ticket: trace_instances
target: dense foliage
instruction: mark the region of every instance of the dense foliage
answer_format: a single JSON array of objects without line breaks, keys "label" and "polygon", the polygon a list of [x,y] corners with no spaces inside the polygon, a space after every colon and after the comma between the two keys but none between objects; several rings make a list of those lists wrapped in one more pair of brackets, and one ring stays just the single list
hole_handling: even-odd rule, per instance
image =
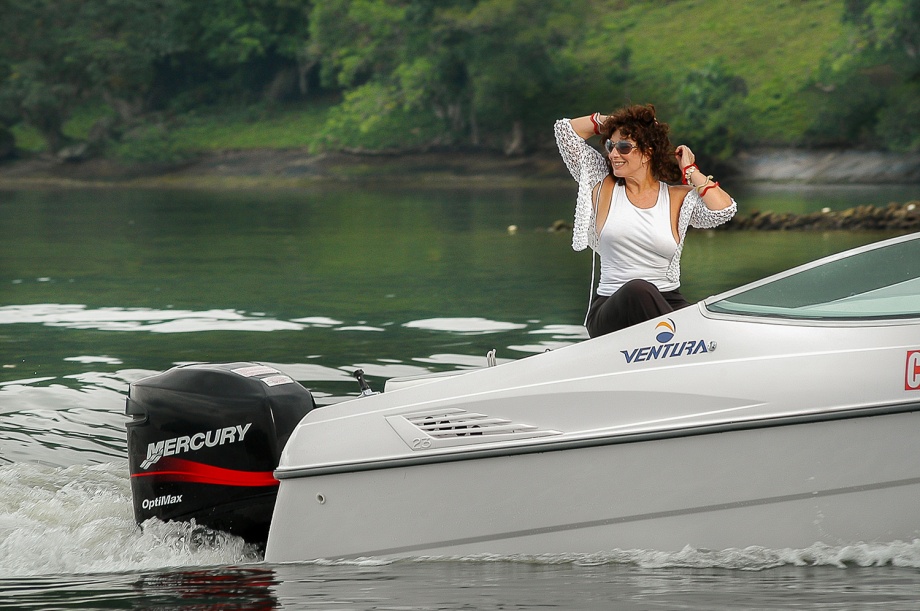
[{"label": "dense foliage", "polygon": [[821,143],[863,146],[904,151],[920,151],[920,3],[916,0],[846,0],[843,18],[848,27],[845,38],[839,41],[838,47],[822,67],[819,77],[820,90],[824,92],[818,106],[820,110],[808,134]]},{"label": "dense foliage", "polygon": [[[861,145],[907,151],[920,150],[920,5],[916,0],[811,0],[804,2],[731,3],[708,3],[709,13],[693,1],[511,0],[6,0],[0,0],[0,154],[12,147],[12,134],[38,133],[46,150],[57,151],[79,140],[97,152],[138,159],[163,159],[208,146],[209,136],[201,117],[243,110],[244,122],[269,125],[283,112],[309,117],[312,147],[349,150],[416,149],[435,147],[481,147],[516,154],[550,145],[552,119],[581,112],[606,111],[628,101],[657,103],[678,136],[712,157],[729,158],[740,146],[756,144]],[[823,34],[831,42],[800,83],[776,77],[784,64],[764,66],[754,39],[766,24],[755,23],[751,35],[740,31],[763,13],[782,21],[780,29],[809,32],[815,45]],[[721,44],[730,28],[750,52],[747,64]],[[196,144],[182,143],[195,128],[201,135]],[[698,23],[685,40],[683,34],[687,18]],[[211,128],[211,146],[220,139]]]}]

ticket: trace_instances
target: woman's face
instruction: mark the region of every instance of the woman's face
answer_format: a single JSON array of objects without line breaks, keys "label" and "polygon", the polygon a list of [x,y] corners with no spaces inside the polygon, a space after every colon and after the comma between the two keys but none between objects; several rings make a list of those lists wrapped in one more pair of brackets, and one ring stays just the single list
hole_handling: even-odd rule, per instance
[{"label": "woman's face", "polygon": [[[616,130],[611,136],[609,141],[605,143],[605,148],[615,176],[619,177],[642,176],[649,171],[647,156],[642,154],[636,146],[636,142],[631,138],[622,135],[620,130]],[[632,148],[627,151],[627,147],[625,143],[631,144]]]}]

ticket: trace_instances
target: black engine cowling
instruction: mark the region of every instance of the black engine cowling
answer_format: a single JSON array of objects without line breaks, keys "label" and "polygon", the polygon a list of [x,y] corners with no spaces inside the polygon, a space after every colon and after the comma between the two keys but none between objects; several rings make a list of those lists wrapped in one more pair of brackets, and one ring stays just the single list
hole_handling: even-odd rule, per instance
[{"label": "black engine cowling", "polygon": [[126,404],[126,414],[134,419],[127,423],[127,444],[135,517],[139,524],[152,517],[164,520],[195,520],[199,524],[238,535],[252,542],[260,543],[266,540],[278,487],[273,475],[284,446],[297,424],[316,405],[310,392],[289,377],[271,367],[244,362],[225,364],[203,364],[183,366],[131,383]]}]

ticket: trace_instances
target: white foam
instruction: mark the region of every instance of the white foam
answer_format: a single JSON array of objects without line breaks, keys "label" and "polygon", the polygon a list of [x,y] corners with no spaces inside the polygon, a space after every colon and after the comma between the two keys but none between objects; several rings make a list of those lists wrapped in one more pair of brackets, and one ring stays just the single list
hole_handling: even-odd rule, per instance
[{"label": "white foam", "polygon": [[258,561],[256,550],[238,538],[221,533],[204,532],[191,524],[150,521],[141,529],[134,522],[126,462],[89,466],[49,467],[22,462],[0,468],[0,574],[9,577],[49,574],[134,571],[178,566],[226,564]]},{"label": "white foam", "polygon": [[466,334],[481,334],[522,329],[527,325],[514,323],[490,320],[478,317],[468,317],[464,318],[435,318],[412,321],[404,324],[403,327],[438,331],[442,331]]},{"label": "white foam", "polygon": [[105,356],[101,356],[81,355],[83,356],[67,357],[62,360],[72,362],[76,362],[84,364],[94,364],[98,363],[119,365],[123,363],[123,361],[117,358]]},{"label": "white foam", "polygon": [[343,324],[343,321],[321,316],[315,316],[311,317],[308,317],[293,319],[292,322],[300,323],[317,326],[334,326]]},{"label": "white foam", "polygon": [[203,311],[114,307],[92,308],[79,304],[31,304],[4,306],[0,307],[0,324],[26,323],[75,329],[89,329],[107,331],[139,331],[157,333],[183,333],[207,331],[252,331],[265,332],[303,329],[304,325],[297,323],[247,315],[236,310],[214,309]]},{"label": "white foam", "polygon": [[590,554],[575,554],[511,555],[481,554],[461,556],[431,556],[412,558],[415,561],[486,562],[510,562],[536,564],[569,564],[585,566],[616,565],[632,565],[651,569],[666,568],[723,569],[757,571],[786,565],[803,566],[827,566],[841,568],[852,567],[892,566],[910,568],[920,568],[920,540],[915,539],[909,542],[897,541],[886,543],[859,543],[843,546],[834,546],[818,543],[804,549],[770,549],[756,546],[721,550],[696,549],[689,546],[675,552],[648,550],[615,550]]}]

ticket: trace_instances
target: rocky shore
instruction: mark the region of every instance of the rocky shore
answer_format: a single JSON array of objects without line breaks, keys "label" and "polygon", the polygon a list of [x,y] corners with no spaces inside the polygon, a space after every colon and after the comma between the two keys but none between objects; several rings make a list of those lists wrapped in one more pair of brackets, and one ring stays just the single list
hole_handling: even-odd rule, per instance
[{"label": "rocky shore", "polygon": [[893,203],[883,207],[865,205],[838,211],[827,209],[815,213],[801,214],[762,212],[757,211],[747,215],[738,215],[720,228],[724,230],[853,230],[920,231],[920,200],[901,204]]}]

